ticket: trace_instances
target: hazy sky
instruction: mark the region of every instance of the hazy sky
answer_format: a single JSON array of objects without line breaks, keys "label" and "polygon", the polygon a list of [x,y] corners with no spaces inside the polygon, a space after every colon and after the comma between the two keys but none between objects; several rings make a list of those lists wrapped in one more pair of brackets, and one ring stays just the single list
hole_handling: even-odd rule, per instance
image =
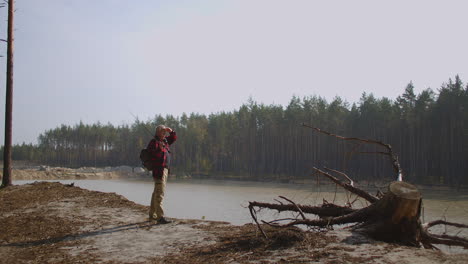
[{"label": "hazy sky", "polygon": [[[116,125],[134,122],[131,113],[146,121],[157,114],[208,113],[237,109],[251,97],[259,103],[287,105],[293,95],[301,96],[320,95],[329,100],[338,95],[350,102],[357,102],[364,91],[395,99],[412,80],[418,92],[429,87],[436,89],[458,73],[465,83],[468,78],[468,1],[360,0],[327,1],[223,0],[200,1],[166,0],[17,0],[15,23],[15,54],[13,143],[36,143],[40,133],[63,124],[110,122]],[[0,98],[3,114],[5,98],[5,57],[0,59]],[[6,8],[0,11],[0,38],[6,38]],[[4,140],[4,114],[0,117],[1,145]],[[2,55],[6,55],[6,44],[0,41]]]}]

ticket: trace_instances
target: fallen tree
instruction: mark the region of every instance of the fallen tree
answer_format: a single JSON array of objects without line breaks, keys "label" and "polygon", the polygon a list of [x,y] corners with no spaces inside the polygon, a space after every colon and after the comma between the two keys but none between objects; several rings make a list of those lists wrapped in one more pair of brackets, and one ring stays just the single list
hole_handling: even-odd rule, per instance
[{"label": "fallen tree", "polygon": [[[253,219],[265,238],[267,237],[259,222],[257,215],[258,210],[267,209],[298,212],[298,216],[294,218],[282,219],[277,219],[269,222],[261,221],[262,223],[279,228],[301,225],[317,228],[330,228],[335,225],[354,224],[351,230],[363,233],[377,240],[396,243],[404,245],[436,249],[435,244],[442,244],[452,246],[458,246],[468,249],[468,239],[462,237],[443,234],[442,235],[430,233],[429,228],[438,225],[447,225],[459,228],[468,228],[468,225],[439,220],[428,223],[422,224],[420,218],[421,214],[422,196],[416,187],[403,181],[403,174],[399,162],[390,145],[379,141],[366,139],[344,137],[304,124],[303,126],[311,128],[316,131],[342,140],[373,144],[384,147],[385,151],[375,153],[389,156],[397,180],[389,184],[386,192],[375,196],[362,189],[355,187],[350,177],[339,171],[327,168],[321,169],[314,167],[315,172],[324,176],[339,186],[365,200],[370,204],[366,207],[359,209],[352,209],[352,203],[342,206],[324,201],[322,205],[317,206],[299,205],[283,196],[279,197],[287,202],[270,203],[250,202],[248,208]],[[343,182],[330,173],[336,173],[346,178],[350,183]],[[308,219],[305,214],[312,214],[317,215],[319,219]]]}]

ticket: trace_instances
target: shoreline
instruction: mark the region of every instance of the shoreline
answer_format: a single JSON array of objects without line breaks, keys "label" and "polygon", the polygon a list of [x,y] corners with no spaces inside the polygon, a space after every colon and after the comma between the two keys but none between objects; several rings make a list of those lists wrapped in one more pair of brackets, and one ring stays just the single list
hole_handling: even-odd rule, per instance
[{"label": "shoreline", "polygon": [[[41,166],[18,166],[12,169],[12,180],[96,180],[114,180],[151,179],[151,173],[140,167],[134,167],[126,166],[98,168],[90,167],[73,168]],[[315,186],[319,183],[322,186],[335,186],[335,184],[325,179],[321,179],[317,183],[317,179],[298,179],[287,181],[270,178],[262,180],[248,179],[244,177],[238,176],[202,177],[179,177],[176,175],[171,175],[169,181],[214,181],[212,182],[220,181],[263,183],[301,185],[308,185]],[[468,189],[464,187],[455,188],[443,185],[430,185],[414,184],[419,190],[452,191],[463,193],[468,193]],[[382,189],[386,187],[390,181],[386,182],[379,181],[373,182],[360,181],[355,183],[365,189],[372,190]],[[0,180],[3,175],[3,170],[0,170]]]},{"label": "shoreline", "polygon": [[303,262],[326,263],[467,263],[468,253],[458,254],[449,254],[437,251],[402,246],[375,241],[343,229],[332,230],[325,232],[302,232],[294,228],[286,230],[266,228],[269,239],[265,240],[258,231],[256,226],[251,224],[236,226],[223,222],[187,219],[173,219],[173,224],[161,225],[147,221],[148,207],[134,203],[117,194],[92,191],[73,186],[52,182],[37,182],[30,184],[19,185],[0,189],[0,219],[3,231],[0,235],[0,259],[6,263],[63,263],[187,263],[188,258],[193,263],[278,263]]}]

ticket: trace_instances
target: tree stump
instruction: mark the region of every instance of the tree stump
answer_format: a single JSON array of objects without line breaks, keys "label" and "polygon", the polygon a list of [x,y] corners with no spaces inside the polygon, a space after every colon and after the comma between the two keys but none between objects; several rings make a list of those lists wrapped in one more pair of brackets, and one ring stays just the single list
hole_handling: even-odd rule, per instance
[{"label": "tree stump", "polygon": [[[378,240],[418,247],[422,245],[426,248],[437,248],[432,244],[442,244],[452,246],[461,246],[468,250],[468,239],[457,235],[441,234],[432,234],[427,230],[433,226],[442,224],[462,228],[468,228],[468,225],[440,220],[433,221],[423,225],[420,221],[422,199],[420,193],[416,187],[403,181],[403,174],[397,157],[389,144],[374,140],[340,136],[303,123],[303,126],[309,127],[320,133],[350,142],[357,142],[377,145],[385,147],[386,151],[374,153],[389,156],[398,181],[390,183],[388,190],[380,199],[359,188],[355,187],[352,180],[344,173],[333,169],[325,168],[328,172],[333,172],[345,177],[350,183],[345,183],[329,173],[314,167],[315,172],[322,174],[338,185],[369,202],[369,206],[357,210],[350,207],[356,200],[347,203],[346,208],[325,202],[320,206],[309,206],[299,205],[284,197],[279,196],[292,204],[276,204],[253,202],[249,202],[249,209],[252,217],[265,238],[267,238],[257,218],[255,207],[260,209],[265,208],[281,211],[294,211],[300,213],[302,219],[294,218],[279,219],[268,222],[261,221],[271,226],[286,228],[291,226],[302,225],[323,228],[327,228],[337,225],[359,223],[352,228],[357,232],[362,232]],[[308,219],[303,213],[309,213],[317,215],[321,219]],[[360,144],[352,149],[354,153]],[[278,224],[282,221],[289,221],[285,224]]]},{"label": "tree stump", "polygon": [[421,204],[422,198],[420,193],[416,187],[406,182],[392,182],[388,188],[388,192],[378,201],[372,205],[375,210],[372,217],[356,230],[362,231],[379,240],[390,242],[397,242],[414,246],[419,245],[421,238],[421,224],[420,220]]}]

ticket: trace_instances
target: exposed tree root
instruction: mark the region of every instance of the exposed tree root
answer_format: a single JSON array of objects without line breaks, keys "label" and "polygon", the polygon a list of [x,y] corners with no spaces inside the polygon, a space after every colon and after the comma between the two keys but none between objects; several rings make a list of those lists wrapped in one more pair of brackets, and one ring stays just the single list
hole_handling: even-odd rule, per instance
[{"label": "exposed tree root", "polygon": [[[329,228],[335,225],[354,224],[353,230],[364,233],[373,238],[379,240],[413,246],[437,249],[433,244],[442,244],[452,246],[458,246],[468,249],[468,239],[462,237],[444,234],[432,234],[427,230],[436,225],[447,225],[459,228],[468,228],[468,225],[439,220],[424,224],[420,221],[422,199],[419,190],[414,186],[402,181],[403,175],[397,158],[394,154],[390,145],[377,141],[343,137],[303,124],[303,125],[324,134],[344,140],[361,142],[380,145],[386,148],[388,152],[381,152],[390,157],[394,169],[397,174],[397,181],[390,183],[387,192],[376,197],[361,189],[354,186],[352,179],[345,174],[336,170],[326,168],[324,169],[345,177],[350,183],[343,182],[329,173],[314,167],[315,171],[326,177],[338,185],[371,203],[369,206],[357,210],[347,206],[343,206],[327,203],[317,206],[299,205],[285,197],[279,196],[289,204],[283,204],[282,202],[274,203],[249,202],[249,208],[251,215],[265,238],[267,237],[257,218],[256,209],[272,209],[280,212],[287,211],[298,212],[301,218],[278,219],[268,222],[260,221],[271,226],[281,228],[299,225],[305,225],[310,227]],[[308,219],[305,214],[319,215],[319,219]]]},{"label": "exposed tree root", "polygon": [[280,212],[284,211],[288,211],[299,212],[298,208],[304,213],[309,214],[313,214],[317,215],[321,217],[333,217],[342,216],[356,211],[357,210],[347,207],[340,206],[333,204],[324,204],[321,206],[317,206],[297,205],[297,207],[292,204],[277,204],[257,202],[249,202],[249,207],[267,208],[269,209],[276,210]]}]

